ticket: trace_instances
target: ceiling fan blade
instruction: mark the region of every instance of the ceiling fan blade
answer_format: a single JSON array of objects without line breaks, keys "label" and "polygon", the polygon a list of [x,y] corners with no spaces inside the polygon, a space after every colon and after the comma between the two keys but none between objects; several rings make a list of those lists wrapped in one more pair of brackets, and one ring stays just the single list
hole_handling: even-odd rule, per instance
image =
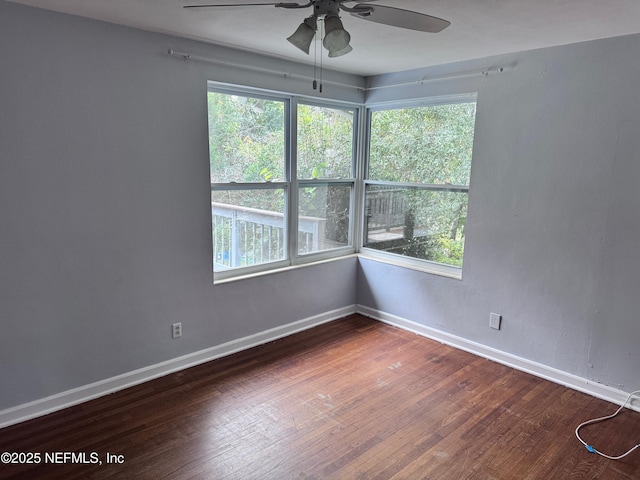
[{"label": "ceiling fan blade", "polygon": [[183,6],[183,8],[188,9],[208,8],[223,7],[233,7],[256,6],[274,6],[288,8],[297,7],[301,7],[305,5],[291,2],[265,2],[261,0],[251,1],[245,1],[241,3],[229,3],[229,0],[223,0],[218,3],[187,5]]},{"label": "ceiling fan blade", "polygon": [[355,5],[354,10],[361,8],[363,12],[352,12],[351,14],[357,17],[374,22],[398,27],[408,29],[431,33],[438,33],[450,25],[449,21],[417,12],[396,8],[367,3]]}]

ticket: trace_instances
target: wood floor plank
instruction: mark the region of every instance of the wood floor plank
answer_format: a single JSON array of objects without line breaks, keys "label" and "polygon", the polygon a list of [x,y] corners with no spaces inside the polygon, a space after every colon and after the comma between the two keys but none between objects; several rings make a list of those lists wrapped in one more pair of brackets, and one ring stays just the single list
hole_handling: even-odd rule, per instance
[{"label": "wood floor plank", "polygon": [[[591,454],[575,439],[574,428],[582,421],[612,413],[617,406],[367,318],[355,315],[267,344],[182,371],[71,408],[0,430],[0,452],[72,452],[98,455],[103,464],[45,463],[26,465],[0,465],[0,479],[192,479],[222,480],[417,479],[640,479],[640,451],[618,462]],[[640,441],[640,413],[626,410],[613,420],[583,428],[584,438],[605,452],[620,453]],[[123,455],[123,463],[106,463],[106,453]]]}]

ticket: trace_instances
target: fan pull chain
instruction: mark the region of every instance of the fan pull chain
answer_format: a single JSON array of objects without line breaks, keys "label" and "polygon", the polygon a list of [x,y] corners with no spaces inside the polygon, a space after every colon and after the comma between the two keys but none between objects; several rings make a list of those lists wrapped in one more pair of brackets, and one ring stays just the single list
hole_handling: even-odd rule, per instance
[{"label": "fan pull chain", "polygon": [[[319,93],[322,93],[322,89],[323,67],[323,50],[320,46],[320,72]],[[320,29],[321,33],[320,38],[320,42],[315,42],[317,43],[321,43],[325,33],[324,30],[324,18],[321,24]]]},{"label": "fan pull chain", "polygon": [[[320,27],[319,31],[320,35],[320,43],[316,39],[314,42],[314,60],[313,79],[312,86],[313,90],[318,90],[321,94],[323,90],[322,80],[323,74],[323,62],[322,49],[319,45],[321,42],[324,35],[324,19],[320,23]],[[320,53],[319,68],[318,66],[318,49],[320,49]],[[319,82],[318,79],[318,67],[319,69]],[[316,36],[318,32],[316,29]]]},{"label": "fan pull chain", "polygon": [[[318,85],[317,78],[317,52],[318,48],[317,41],[314,41],[314,61],[313,66],[314,64],[313,73],[313,79],[312,86],[313,90],[317,90]],[[316,36],[317,34],[317,28],[316,30]]]}]

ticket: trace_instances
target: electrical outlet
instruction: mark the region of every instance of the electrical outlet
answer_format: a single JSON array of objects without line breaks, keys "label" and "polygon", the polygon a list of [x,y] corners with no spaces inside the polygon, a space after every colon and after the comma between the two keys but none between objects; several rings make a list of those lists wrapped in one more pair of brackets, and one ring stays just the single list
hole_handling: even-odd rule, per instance
[{"label": "electrical outlet", "polygon": [[490,320],[489,324],[490,328],[497,329],[495,330],[500,330],[501,326],[501,315],[494,313],[490,313]]},{"label": "electrical outlet", "polygon": [[182,326],[181,322],[177,323],[172,324],[172,337],[173,339],[178,338],[182,336]]}]

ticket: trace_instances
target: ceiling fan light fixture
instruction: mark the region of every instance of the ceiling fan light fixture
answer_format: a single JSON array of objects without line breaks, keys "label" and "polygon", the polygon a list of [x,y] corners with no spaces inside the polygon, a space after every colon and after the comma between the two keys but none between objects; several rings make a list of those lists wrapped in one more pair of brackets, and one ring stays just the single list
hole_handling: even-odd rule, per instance
[{"label": "ceiling fan light fixture", "polygon": [[304,20],[290,37],[286,38],[290,43],[305,53],[309,54],[310,47],[317,29],[317,20],[315,15],[312,15]]},{"label": "ceiling fan light fixture", "polygon": [[325,30],[325,35],[323,41],[324,46],[330,53],[335,53],[346,49],[349,47],[350,35],[344,28],[342,22],[337,14],[330,13],[326,15],[324,20]]}]

